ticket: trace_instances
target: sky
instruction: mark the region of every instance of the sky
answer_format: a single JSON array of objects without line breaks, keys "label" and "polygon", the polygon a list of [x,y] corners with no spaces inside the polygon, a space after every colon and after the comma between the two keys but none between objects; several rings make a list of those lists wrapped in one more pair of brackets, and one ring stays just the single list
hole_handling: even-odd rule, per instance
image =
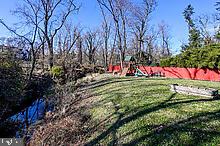
[{"label": "sky", "polygon": [[[192,4],[194,8],[195,15],[206,14],[211,14],[215,12],[215,4],[217,0],[158,0],[158,5],[156,9],[153,13],[151,17],[151,24],[156,26],[163,21],[169,25],[169,29],[172,40],[172,50],[174,54],[180,50],[180,47],[183,42],[187,42],[188,36],[188,32],[186,23],[184,20],[182,13],[188,4]],[[85,28],[91,29],[99,27],[102,20],[98,5],[97,6],[96,0],[75,0],[82,4],[79,13],[74,16],[73,20],[75,24],[81,24]],[[7,24],[11,25],[19,21],[17,17],[16,17],[11,14],[11,10],[15,9],[20,0],[0,0],[0,19],[3,19]],[[6,37],[10,35],[8,31],[4,27],[0,25],[0,37]],[[139,1],[141,0],[136,0]]]}]

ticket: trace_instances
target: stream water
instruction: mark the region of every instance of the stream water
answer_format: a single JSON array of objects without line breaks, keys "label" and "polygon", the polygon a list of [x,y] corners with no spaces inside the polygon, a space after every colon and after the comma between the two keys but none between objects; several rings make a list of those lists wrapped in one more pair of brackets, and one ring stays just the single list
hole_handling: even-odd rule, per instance
[{"label": "stream water", "polygon": [[47,103],[44,99],[40,98],[41,99],[37,99],[34,103],[33,101],[32,105],[26,108],[22,111],[11,117],[8,119],[16,123],[19,123],[18,129],[15,136],[17,138],[23,137],[24,133],[24,132],[27,128],[28,127],[33,124],[39,120],[43,119],[45,115],[46,112],[54,110],[52,105]]}]

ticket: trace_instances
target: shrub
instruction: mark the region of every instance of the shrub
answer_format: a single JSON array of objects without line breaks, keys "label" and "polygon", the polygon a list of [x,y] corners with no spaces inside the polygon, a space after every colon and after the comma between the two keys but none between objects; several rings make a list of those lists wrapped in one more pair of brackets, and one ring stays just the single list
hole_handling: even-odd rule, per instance
[{"label": "shrub", "polygon": [[160,65],[163,67],[180,67],[199,68],[203,68],[216,69],[220,69],[220,44],[217,44],[213,45],[207,46],[200,48],[189,48],[184,51],[180,54],[169,58],[162,59]]},{"label": "shrub", "polygon": [[12,98],[19,97],[19,95],[20,95],[24,85],[24,81],[22,69],[15,61],[8,59],[1,59],[0,62],[0,83],[1,81],[0,88],[0,96],[2,100],[11,100]]},{"label": "shrub", "polygon": [[63,66],[53,66],[51,70],[51,73],[53,77],[58,78],[63,76],[64,75],[64,71],[62,67]]},{"label": "shrub", "polygon": [[103,67],[99,66],[95,66],[94,69],[94,73],[98,73],[101,74],[105,73],[105,69]]},{"label": "shrub", "polygon": [[174,58],[170,57],[168,58],[162,59],[160,63],[160,66],[163,67],[170,67],[171,65],[172,59]]}]

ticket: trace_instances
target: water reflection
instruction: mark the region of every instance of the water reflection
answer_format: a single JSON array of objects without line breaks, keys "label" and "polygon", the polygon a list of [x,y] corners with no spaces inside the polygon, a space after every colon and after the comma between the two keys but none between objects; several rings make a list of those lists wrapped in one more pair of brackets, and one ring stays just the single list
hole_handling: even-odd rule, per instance
[{"label": "water reflection", "polygon": [[15,137],[18,138],[23,137],[25,134],[27,128],[32,124],[39,120],[43,119],[47,111],[52,111],[54,107],[45,100],[41,98],[32,103],[32,105],[28,107],[21,112],[15,115],[8,119],[15,123],[19,123],[19,129],[16,133]]}]

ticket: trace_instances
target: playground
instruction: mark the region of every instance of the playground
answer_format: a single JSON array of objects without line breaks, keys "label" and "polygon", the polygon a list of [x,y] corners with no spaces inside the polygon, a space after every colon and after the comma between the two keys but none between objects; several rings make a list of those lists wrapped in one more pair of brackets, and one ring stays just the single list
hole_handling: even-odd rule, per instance
[{"label": "playground", "polygon": [[157,78],[111,77],[106,79],[102,79],[97,81],[86,89],[86,90],[91,92],[93,96],[89,98],[87,102],[91,102],[90,108],[88,108],[88,112],[91,113],[92,124],[91,128],[91,135],[87,143],[89,145],[124,145],[176,145],[218,145],[220,142],[220,104],[219,100],[208,97],[197,96],[175,93],[170,91],[170,84],[179,84],[189,86],[220,89],[220,82],[215,82],[179,79]]},{"label": "playground", "polygon": [[174,78],[183,79],[198,80],[215,81],[219,82],[220,80],[220,71],[216,69],[200,68],[187,68],[171,67],[167,67],[153,66],[145,65],[138,63],[136,63],[136,59],[132,56],[126,56],[124,61],[122,65],[109,65],[108,71],[109,73],[113,73],[113,75],[117,74],[123,77],[127,76],[144,77],[152,77],[154,76],[159,77]]}]

